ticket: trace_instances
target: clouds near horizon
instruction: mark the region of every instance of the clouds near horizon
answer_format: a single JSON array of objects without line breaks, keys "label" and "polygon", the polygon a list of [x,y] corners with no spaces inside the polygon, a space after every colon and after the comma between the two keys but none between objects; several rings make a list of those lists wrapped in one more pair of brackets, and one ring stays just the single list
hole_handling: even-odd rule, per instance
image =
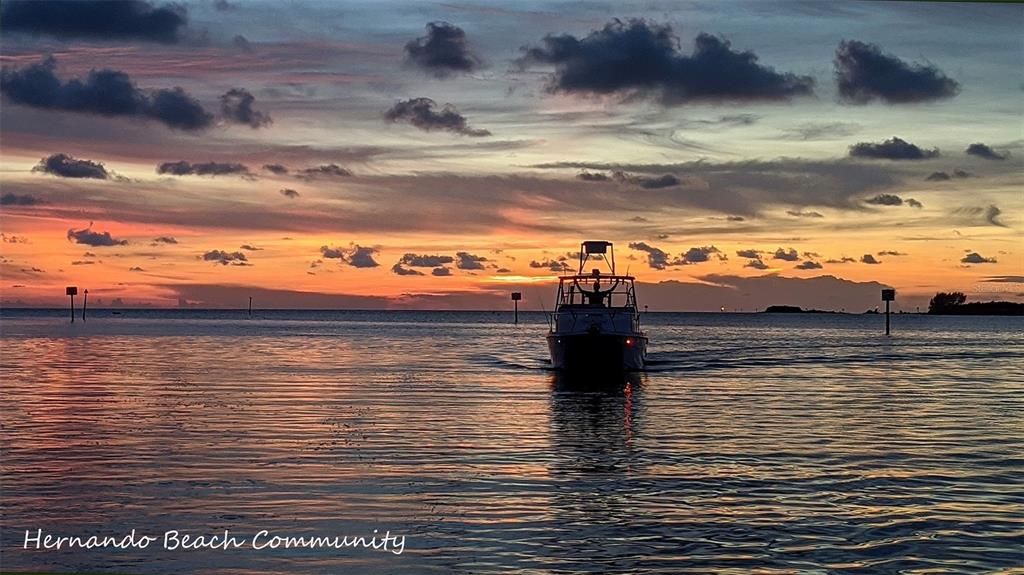
[{"label": "clouds near horizon", "polygon": [[175,162],[167,162],[160,164],[157,168],[157,173],[179,176],[194,175],[208,176],[229,175],[250,175],[249,168],[243,164],[235,163],[211,162],[193,163],[183,160]]},{"label": "clouds near horizon", "polygon": [[893,137],[880,143],[862,142],[853,145],[848,149],[851,157],[871,159],[906,160],[920,160],[938,157],[940,153],[937,148],[928,150],[906,141],[898,137]]},{"label": "clouds near horizon", "polygon": [[76,243],[96,247],[107,247],[128,245],[128,241],[114,238],[110,232],[94,232],[90,223],[90,226],[81,230],[69,229],[67,232],[67,239]]}]

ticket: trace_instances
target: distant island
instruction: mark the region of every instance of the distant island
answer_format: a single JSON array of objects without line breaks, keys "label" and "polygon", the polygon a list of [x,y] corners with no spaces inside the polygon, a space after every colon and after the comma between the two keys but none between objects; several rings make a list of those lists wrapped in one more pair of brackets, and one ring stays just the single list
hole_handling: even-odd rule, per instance
[{"label": "distant island", "polygon": [[834,311],[812,309],[806,310],[798,306],[782,305],[773,305],[766,308],[763,313],[838,313]]},{"label": "distant island", "polygon": [[[1006,315],[1017,316],[1024,315],[1024,303],[1005,301],[974,302],[968,303],[966,295],[961,292],[939,292],[930,301],[927,313],[933,315]],[[798,306],[788,305],[770,305],[761,313],[783,313],[796,314],[800,313],[821,314],[829,314],[846,313],[836,311],[812,309],[804,309]],[[878,309],[864,311],[868,314],[878,314]]]},{"label": "distant island", "polygon": [[928,314],[939,315],[1024,315],[1024,303],[1004,301],[974,302],[966,303],[967,297],[963,292],[939,292],[930,300]]}]

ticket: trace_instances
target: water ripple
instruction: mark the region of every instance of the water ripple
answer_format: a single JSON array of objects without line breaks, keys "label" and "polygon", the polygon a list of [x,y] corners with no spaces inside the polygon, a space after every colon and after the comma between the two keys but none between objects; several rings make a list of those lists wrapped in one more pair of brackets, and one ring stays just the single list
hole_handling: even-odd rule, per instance
[{"label": "water ripple", "polygon": [[[517,327],[494,315],[265,312],[252,320],[227,312],[204,316],[134,312],[69,326],[56,317],[3,317],[0,355],[3,505],[0,521],[4,569],[103,573],[505,573],[793,573],[981,573],[1019,568],[1024,527],[1024,331],[1018,318],[898,318],[896,337],[880,336],[872,316],[782,317],[683,314],[650,317],[651,371],[606,382],[574,381],[546,371],[542,317],[527,314]],[[227,530],[250,538],[260,528],[289,535],[399,533],[408,537],[403,555],[358,550],[197,551],[21,550],[24,531],[37,529],[60,534],[158,533],[171,529],[210,534]]]}]

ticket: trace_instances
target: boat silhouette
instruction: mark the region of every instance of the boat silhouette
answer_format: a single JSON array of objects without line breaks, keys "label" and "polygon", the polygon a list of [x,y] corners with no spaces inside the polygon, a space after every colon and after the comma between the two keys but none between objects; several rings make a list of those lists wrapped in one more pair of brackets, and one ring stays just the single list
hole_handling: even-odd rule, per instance
[{"label": "boat silhouette", "polygon": [[[614,247],[611,241],[585,241],[581,244],[577,272],[571,275],[560,276],[555,309],[550,319],[549,332],[546,336],[553,369],[565,371],[639,371],[645,368],[648,338],[641,329],[633,276],[617,274],[615,268]],[[603,273],[599,267],[586,271],[589,262],[603,262],[608,273]]]}]

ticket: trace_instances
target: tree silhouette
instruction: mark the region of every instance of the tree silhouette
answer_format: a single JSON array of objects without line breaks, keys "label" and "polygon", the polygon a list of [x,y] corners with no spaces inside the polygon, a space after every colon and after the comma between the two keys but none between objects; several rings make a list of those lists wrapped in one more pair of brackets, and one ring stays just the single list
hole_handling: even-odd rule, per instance
[{"label": "tree silhouette", "polygon": [[942,313],[953,307],[964,304],[967,298],[963,292],[939,292],[930,300],[929,307],[929,313]]}]

